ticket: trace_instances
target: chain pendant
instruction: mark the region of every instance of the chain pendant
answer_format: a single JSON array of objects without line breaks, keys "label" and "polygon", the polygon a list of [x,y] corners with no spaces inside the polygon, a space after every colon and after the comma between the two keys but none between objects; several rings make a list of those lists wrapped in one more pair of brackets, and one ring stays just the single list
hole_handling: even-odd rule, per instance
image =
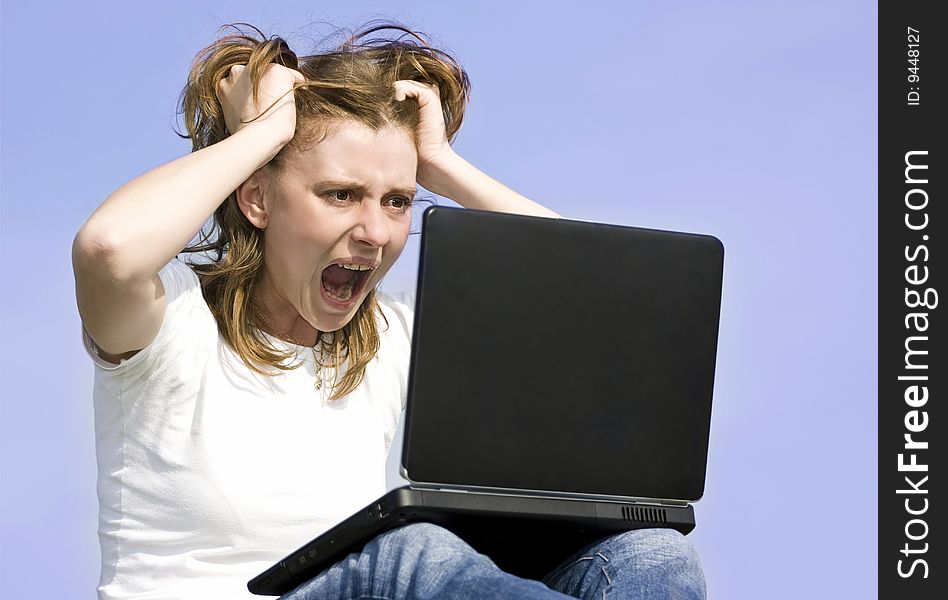
[{"label": "chain pendant", "polygon": [[314,386],[316,390],[320,390],[322,386],[322,366],[316,353],[315,348],[313,348],[314,365],[315,373]]}]

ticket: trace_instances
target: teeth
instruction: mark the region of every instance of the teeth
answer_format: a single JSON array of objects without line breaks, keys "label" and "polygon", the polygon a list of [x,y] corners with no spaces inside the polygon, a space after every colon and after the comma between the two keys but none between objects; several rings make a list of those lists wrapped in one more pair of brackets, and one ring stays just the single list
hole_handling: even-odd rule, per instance
[{"label": "teeth", "polygon": [[354,271],[367,271],[372,269],[372,267],[366,265],[352,264],[336,264],[341,268]]}]

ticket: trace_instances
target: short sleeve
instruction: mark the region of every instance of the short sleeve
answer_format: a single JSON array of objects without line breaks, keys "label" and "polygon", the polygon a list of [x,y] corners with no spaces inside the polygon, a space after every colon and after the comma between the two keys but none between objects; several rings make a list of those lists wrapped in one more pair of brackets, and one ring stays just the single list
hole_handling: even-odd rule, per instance
[{"label": "short sleeve", "polygon": [[180,333],[188,327],[180,327],[183,322],[193,321],[196,317],[206,321],[204,315],[209,313],[201,291],[200,282],[195,272],[184,262],[175,258],[157,273],[163,285],[165,300],[165,312],[161,326],[154,340],[148,345],[129,359],[121,359],[117,365],[100,358],[96,345],[84,328],[82,330],[83,343],[86,351],[94,363],[97,371],[106,376],[127,376],[142,375],[147,365],[154,363],[158,354],[171,351],[173,345],[182,341]]}]

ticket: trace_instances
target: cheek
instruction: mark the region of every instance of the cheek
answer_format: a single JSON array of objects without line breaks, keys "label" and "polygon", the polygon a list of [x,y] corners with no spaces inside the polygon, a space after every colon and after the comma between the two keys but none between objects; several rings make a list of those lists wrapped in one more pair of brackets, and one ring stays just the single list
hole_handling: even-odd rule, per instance
[{"label": "cheek", "polygon": [[313,223],[303,219],[293,222],[283,221],[266,230],[264,251],[270,264],[284,274],[284,276],[295,281],[310,280],[313,276],[313,272],[324,259],[331,242],[330,237],[325,230],[325,224]]},{"label": "cheek", "polygon": [[294,212],[287,212],[281,215],[280,227],[278,233],[282,237],[280,244],[290,251],[305,252],[307,248],[311,249],[315,246],[321,246],[330,243],[334,237],[339,235],[331,214],[321,214],[313,210],[298,210]]},{"label": "cheek", "polygon": [[397,254],[399,254],[406,244],[411,228],[411,219],[405,219],[405,222],[400,222],[394,230],[391,237],[391,246],[397,250]]}]

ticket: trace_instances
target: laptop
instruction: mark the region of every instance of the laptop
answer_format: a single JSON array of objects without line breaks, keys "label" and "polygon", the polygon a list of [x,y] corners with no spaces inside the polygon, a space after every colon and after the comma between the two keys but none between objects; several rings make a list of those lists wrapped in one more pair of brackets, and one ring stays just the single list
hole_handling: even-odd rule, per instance
[{"label": "laptop", "polygon": [[247,582],[252,594],[283,595],[389,530],[414,521],[428,521],[448,528],[507,572],[538,580],[583,547],[609,535],[636,528],[667,527],[688,534],[695,526],[693,505],[704,493],[723,272],[723,244],[714,236],[589,222],[434,206],[424,211],[400,473],[410,484],[392,490]]}]

